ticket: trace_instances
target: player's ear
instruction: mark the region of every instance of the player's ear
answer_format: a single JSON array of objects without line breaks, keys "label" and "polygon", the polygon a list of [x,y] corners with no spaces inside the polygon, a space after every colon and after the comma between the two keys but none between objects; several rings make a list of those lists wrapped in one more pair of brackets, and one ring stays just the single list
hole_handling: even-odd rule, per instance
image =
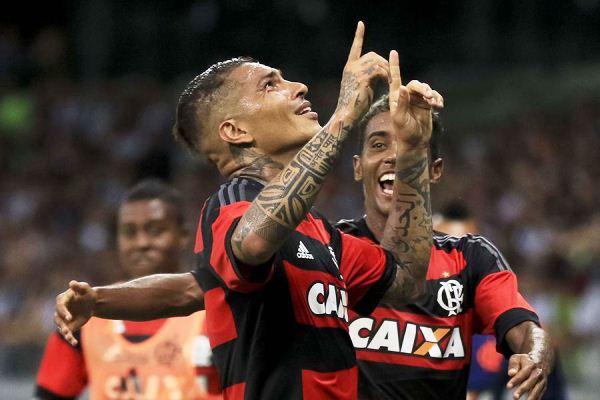
[{"label": "player's ear", "polygon": [[255,141],[251,134],[241,127],[241,124],[236,119],[230,118],[220,123],[218,130],[221,138],[224,141],[231,144],[241,146],[246,146],[251,144]]},{"label": "player's ear", "polygon": [[435,184],[439,182],[441,178],[443,173],[444,163],[442,158],[437,158],[437,159],[433,161],[430,165],[430,183]]},{"label": "player's ear", "polygon": [[362,172],[361,159],[359,155],[354,155],[353,158],[353,163],[354,177],[355,181],[361,181],[362,179]]}]

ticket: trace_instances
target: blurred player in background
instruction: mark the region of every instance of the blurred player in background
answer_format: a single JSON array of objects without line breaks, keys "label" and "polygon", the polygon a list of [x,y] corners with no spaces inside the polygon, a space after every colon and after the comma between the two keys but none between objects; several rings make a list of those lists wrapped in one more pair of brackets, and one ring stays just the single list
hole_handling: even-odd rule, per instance
[{"label": "blurred player in background", "polygon": [[[467,388],[468,392],[467,399],[474,400],[483,395],[491,396],[495,400],[500,400],[504,398],[508,378],[505,372],[507,368],[507,360],[496,351],[496,340],[494,336],[488,335],[473,335],[472,357]],[[435,230],[454,236],[462,236],[469,233],[474,234],[480,232],[476,221],[470,214],[465,204],[459,201],[448,203],[439,214],[434,215],[433,221]],[[554,367],[548,377],[547,389],[541,398],[545,400],[566,400],[566,386],[559,358],[555,357]]]},{"label": "blurred player in background", "polygon": [[[218,399],[222,397],[206,394],[218,392],[218,381],[211,359],[212,355],[205,331],[205,312],[197,312],[187,317],[164,319],[142,322],[103,319],[92,317],[87,325],[77,334],[79,341],[75,347],[69,344],[56,332],[50,335],[37,377],[35,399],[75,399],[88,386],[91,400],[127,400]],[[157,180],[144,180],[131,189],[118,210],[117,243],[120,264],[127,278],[131,279],[156,273],[169,274],[182,270],[180,255],[189,243],[189,234],[184,223],[182,200],[178,192]]]},{"label": "blurred player in background", "polygon": [[[360,372],[359,393],[361,399],[465,399],[469,367],[472,335],[478,332],[495,333],[499,343],[498,349],[509,358],[508,374],[512,377],[509,384],[515,391],[514,398],[527,393],[529,399],[538,399],[544,391],[552,363],[552,355],[547,334],[540,328],[537,315],[518,292],[516,277],[499,251],[484,237],[471,235],[451,236],[435,232],[427,277],[426,295],[419,302],[398,308],[382,301],[370,317],[351,315],[350,334],[356,349]],[[366,216],[357,220],[342,220],[337,226],[344,231],[375,243],[380,240],[390,210],[397,206],[392,200],[392,188],[395,179],[394,166],[397,158],[398,146],[392,130],[387,95],[372,106],[359,125],[360,153],[354,157],[355,180],[362,181]],[[442,176],[443,164],[440,154],[441,127],[434,116],[434,127],[430,146],[429,163],[431,182],[435,183]]]}]

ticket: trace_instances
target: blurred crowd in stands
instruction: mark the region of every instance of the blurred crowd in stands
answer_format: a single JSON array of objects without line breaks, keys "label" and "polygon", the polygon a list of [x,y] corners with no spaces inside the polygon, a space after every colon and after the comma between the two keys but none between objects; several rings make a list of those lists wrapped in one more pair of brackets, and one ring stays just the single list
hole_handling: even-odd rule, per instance
[{"label": "blurred crowd in stands", "polygon": [[[114,248],[114,213],[124,191],[142,177],[153,176],[164,178],[181,190],[187,198],[189,227],[194,231],[202,202],[222,181],[213,167],[195,158],[174,143],[170,131],[181,82],[163,83],[141,74],[81,83],[69,77],[63,64],[66,56],[60,31],[46,30],[29,47],[19,46],[9,28],[0,32],[0,374],[32,372],[45,337],[53,327],[54,298],[71,279],[86,280],[97,285],[120,280]],[[443,140],[442,154],[446,162],[444,181],[433,190],[434,212],[453,202],[462,202],[478,220],[482,234],[494,241],[519,275],[521,287],[553,334],[562,352],[570,383],[600,386],[600,228],[600,100],[587,97],[560,110],[530,112],[469,134],[448,130]],[[360,216],[362,204],[360,186],[353,181],[350,157],[357,146],[351,142],[319,199],[319,209],[332,220]],[[337,88],[327,82],[328,90],[316,91],[313,103],[332,104],[324,95],[335,99]],[[329,116],[321,112],[321,123]]]}]

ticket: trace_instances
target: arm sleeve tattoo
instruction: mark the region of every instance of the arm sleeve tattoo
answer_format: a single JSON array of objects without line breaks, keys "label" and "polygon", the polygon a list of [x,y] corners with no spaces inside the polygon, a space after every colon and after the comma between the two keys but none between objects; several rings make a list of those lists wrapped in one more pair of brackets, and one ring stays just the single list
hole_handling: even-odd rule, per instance
[{"label": "arm sleeve tattoo", "polygon": [[[243,262],[250,265],[256,265],[266,261],[275,253],[288,236],[305,217],[314,203],[323,183],[338,156],[343,142],[352,128],[335,117],[312,138],[282,170],[279,174],[266,185],[253,202],[241,219],[232,237],[232,246],[237,257]],[[252,233],[262,239],[265,243],[260,259],[246,253],[243,244]]]},{"label": "arm sleeve tattoo", "polygon": [[432,229],[428,163],[427,150],[419,148],[408,151],[397,158],[393,202],[381,242],[381,245],[393,254],[398,266],[396,278],[384,296],[384,302],[399,305],[407,304],[416,301],[424,291],[426,274],[430,258],[432,242]]}]

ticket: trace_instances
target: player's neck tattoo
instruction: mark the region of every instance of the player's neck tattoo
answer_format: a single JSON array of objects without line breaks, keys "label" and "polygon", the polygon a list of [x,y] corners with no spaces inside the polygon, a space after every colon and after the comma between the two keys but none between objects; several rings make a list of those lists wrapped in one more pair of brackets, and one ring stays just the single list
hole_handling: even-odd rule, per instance
[{"label": "player's neck tattoo", "polygon": [[248,148],[232,146],[231,149],[234,159],[240,168],[230,176],[246,176],[254,178],[265,184],[271,181],[284,167],[284,165],[272,159],[272,157],[266,154],[259,152],[256,148],[248,147]]}]

